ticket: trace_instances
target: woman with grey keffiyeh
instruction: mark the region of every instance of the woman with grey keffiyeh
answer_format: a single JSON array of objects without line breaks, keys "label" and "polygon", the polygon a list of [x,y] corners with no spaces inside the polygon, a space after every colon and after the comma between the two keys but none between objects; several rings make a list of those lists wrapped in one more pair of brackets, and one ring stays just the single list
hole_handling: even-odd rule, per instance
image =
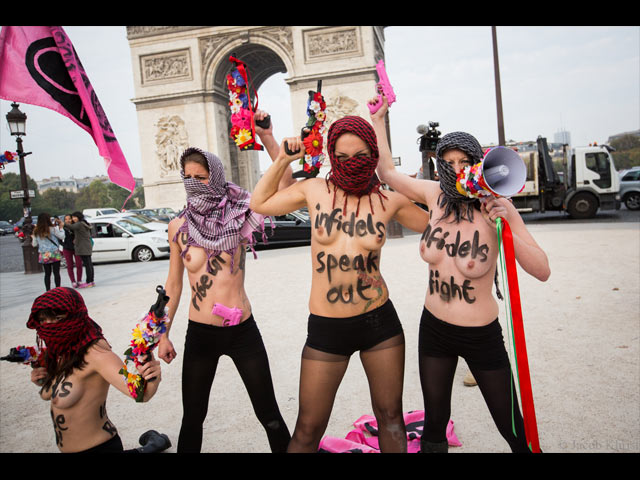
[{"label": "woman with grey keffiyeh", "polygon": [[465,359],[481,391],[497,427],[513,452],[529,452],[525,437],[523,421],[516,398],[512,405],[513,380],[498,318],[499,306],[492,293],[499,249],[495,220],[500,216],[509,223],[513,234],[516,259],[525,271],[541,281],[546,281],[550,273],[547,257],[527,230],[517,210],[508,199],[492,197],[484,202],[462,195],[456,187],[457,174],[466,167],[480,162],[483,157],[482,147],[472,135],[464,132],[450,132],[440,139],[435,152],[439,181],[416,179],[395,170],[385,128],[385,115],[389,107],[383,96],[383,106],[371,118],[379,140],[380,160],[377,171],[382,181],[411,199],[427,206],[430,213],[430,221],[420,240],[420,255],[429,265],[429,278],[420,325],[419,344],[419,369],[425,409],[425,424],[421,441],[421,452],[447,452],[446,428],[450,418],[452,385],[459,355]]},{"label": "woman with grey keffiyeh", "polygon": [[[166,292],[170,299],[167,305],[169,318],[173,319],[179,304],[183,283],[183,273],[186,268],[190,289],[189,319],[184,352],[182,374],[183,417],[177,447],[178,452],[200,452],[202,445],[203,423],[206,418],[210,391],[220,356],[227,355],[233,360],[247,390],[255,412],[266,432],[271,452],[284,452],[291,437],[279,410],[274,392],[267,354],[244,287],[246,249],[254,244],[254,232],[264,235],[264,217],[249,209],[250,193],[225,179],[223,166],[218,156],[194,147],[185,150],[180,157],[181,174],[187,195],[187,205],[178,217],[170,222],[168,233],[171,251],[168,277],[165,286]],[[169,328],[158,344],[158,356],[169,364],[177,355],[169,335]],[[265,141],[271,134],[271,129],[261,129],[255,129]],[[260,119],[266,113],[257,111],[256,118]]]}]

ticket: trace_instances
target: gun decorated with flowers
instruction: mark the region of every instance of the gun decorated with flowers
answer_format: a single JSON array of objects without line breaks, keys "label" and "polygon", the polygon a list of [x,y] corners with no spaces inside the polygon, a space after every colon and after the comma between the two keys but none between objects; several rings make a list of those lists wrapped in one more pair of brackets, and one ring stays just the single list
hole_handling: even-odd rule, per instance
[{"label": "gun decorated with flowers", "polygon": [[133,330],[130,346],[124,353],[125,357],[123,367],[119,373],[124,375],[130,395],[138,402],[142,402],[147,381],[143,379],[139,373],[138,368],[148,360],[152,351],[156,348],[162,334],[166,332],[169,321],[166,306],[169,299],[163,287],[159,285],[156,289],[158,295],[156,303],[152,305],[149,311]]},{"label": "gun decorated with flowers", "polygon": [[46,351],[46,348],[41,348],[37,346],[18,346],[14,348],[11,348],[9,354],[0,358],[0,359],[14,363],[21,363],[25,365],[29,365],[33,368],[44,367],[45,365],[44,359]]},{"label": "gun decorated with flowers", "polygon": [[[256,140],[254,116],[258,106],[257,92],[254,89],[255,99],[255,106],[252,102],[249,83],[249,74],[246,64],[238,59],[233,54],[228,59],[235,65],[226,78],[227,87],[229,92],[229,105],[231,113],[231,119],[232,127],[230,132],[230,136],[234,141],[240,150],[265,150]],[[267,123],[263,128],[269,128]],[[265,118],[263,122],[268,121]]]},{"label": "gun decorated with flowers", "polygon": [[[317,91],[309,91],[307,103],[307,111],[308,119],[301,132],[301,138],[305,147],[305,155],[299,162],[303,169],[291,175],[295,178],[312,178],[317,176],[324,160],[323,147],[323,140],[326,129],[325,125],[326,115],[326,104],[321,93],[322,79],[317,82]],[[290,151],[287,144],[285,143],[285,152],[289,155],[293,155],[295,152]]]}]

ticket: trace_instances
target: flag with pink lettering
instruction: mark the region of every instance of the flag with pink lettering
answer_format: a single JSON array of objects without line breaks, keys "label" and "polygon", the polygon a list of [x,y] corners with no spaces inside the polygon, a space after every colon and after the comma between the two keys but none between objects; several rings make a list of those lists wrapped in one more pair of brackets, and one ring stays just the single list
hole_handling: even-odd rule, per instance
[{"label": "flag with pink lettering", "polygon": [[0,98],[10,101],[40,106],[51,109],[66,116],[90,134],[96,143],[100,155],[104,158],[108,176],[112,182],[132,192],[135,187],[135,181],[103,109],[69,38],[60,26],[3,26],[0,32]]}]

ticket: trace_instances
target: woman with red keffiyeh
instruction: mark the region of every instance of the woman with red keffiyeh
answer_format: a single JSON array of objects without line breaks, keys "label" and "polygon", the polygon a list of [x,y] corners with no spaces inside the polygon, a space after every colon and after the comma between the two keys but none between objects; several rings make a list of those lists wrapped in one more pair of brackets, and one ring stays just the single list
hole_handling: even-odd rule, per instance
[{"label": "woman with red keffiyeh", "polygon": [[[170,299],[167,305],[169,318],[173,319],[179,304],[183,283],[183,273],[186,268],[190,289],[189,318],[184,350],[182,378],[183,415],[177,448],[178,453],[199,453],[202,447],[203,425],[207,415],[210,393],[220,356],[227,355],[232,359],[248,392],[255,413],[265,430],[272,453],[285,452],[290,439],[290,433],[281,415],[276,399],[266,350],[244,287],[246,249],[256,243],[252,233],[258,231],[264,236],[264,217],[249,209],[250,194],[233,183],[225,181],[223,165],[216,155],[197,148],[188,148],[182,154],[180,160],[181,172],[187,196],[187,207],[169,225],[168,234],[171,252],[168,277],[164,287]],[[177,354],[169,335],[172,320],[158,345],[159,357],[169,364]],[[256,127],[256,131],[269,147],[272,128],[264,129]],[[256,120],[263,119],[267,112],[257,111]]]},{"label": "woman with red keffiyeh", "polygon": [[462,194],[456,187],[458,173],[482,160],[483,152],[480,143],[467,132],[451,132],[439,139],[435,152],[439,181],[416,179],[397,171],[393,165],[391,151],[386,137],[385,116],[388,109],[387,99],[383,96],[383,106],[370,117],[378,135],[381,154],[378,169],[380,176],[390,187],[427,206],[432,215],[420,241],[420,255],[429,265],[429,278],[420,325],[419,346],[419,366],[424,399],[425,423],[421,444],[421,452],[444,453],[448,451],[446,428],[450,417],[452,385],[459,355],[465,359],[483,395],[497,428],[513,452],[530,452],[525,436],[523,419],[518,406],[510,365],[498,319],[499,307],[492,293],[494,282],[497,288],[497,260],[499,251],[496,218],[502,217],[511,225],[516,260],[526,272],[541,281],[546,281],[550,274],[547,256],[528,231],[519,213],[508,199],[491,197],[485,202]]},{"label": "woman with red keffiyeh", "polygon": [[[387,225],[392,218],[416,232],[423,231],[428,221],[426,213],[402,195],[392,191],[383,191],[375,173],[379,154],[375,132],[368,122],[357,116],[347,116],[336,121],[329,127],[327,147],[331,169],[326,179],[311,178],[295,182],[290,177],[290,163],[305,154],[305,145],[298,137],[285,139],[274,162],[255,187],[251,201],[251,208],[265,215],[281,215],[308,205],[312,224],[311,250],[313,263],[307,340],[302,352],[298,418],[288,452],[316,452],[329,420],[335,396],[352,354],[358,351],[369,382],[373,409],[379,428],[380,447],[382,452],[406,452],[407,445],[402,403],[405,346],[403,329],[389,296],[388,290],[380,271],[381,250],[385,242]],[[277,191],[282,182],[291,183],[287,188]],[[286,154],[285,143],[290,152],[297,152],[292,155]]]},{"label": "woman with red keffiyeh", "polygon": [[[109,387],[113,386],[129,398],[129,392],[120,372],[123,360],[112,351],[98,324],[90,318],[82,296],[73,288],[57,287],[36,298],[26,326],[37,331],[38,346],[45,348],[44,367],[34,368],[31,373],[31,381],[41,387],[40,397],[51,402],[51,413],[57,446],[62,453],[112,453],[125,452],[116,428],[107,417],[106,404]],[[154,396],[161,380],[160,362],[151,357],[140,369],[140,373],[148,382],[143,401],[147,401]],[[164,450],[171,445],[167,436],[150,429],[140,437],[141,447],[126,452],[152,453]]]}]

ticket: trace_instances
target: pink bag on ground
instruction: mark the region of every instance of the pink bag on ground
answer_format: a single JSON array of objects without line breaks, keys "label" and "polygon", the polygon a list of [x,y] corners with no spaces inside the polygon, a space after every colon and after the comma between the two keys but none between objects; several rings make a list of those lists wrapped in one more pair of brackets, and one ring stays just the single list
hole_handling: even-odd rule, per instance
[{"label": "pink bag on ground", "polygon": [[[327,436],[322,439],[319,448],[319,452],[330,453],[380,453],[379,447],[377,422],[374,416],[370,415],[363,415],[354,422],[355,429],[348,433],[345,439]],[[424,410],[405,412],[404,417],[407,434],[407,449],[408,453],[416,453],[420,451],[420,440],[424,424]],[[449,446],[462,446],[455,433],[453,420],[449,420],[447,427],[446,434]]]}]

